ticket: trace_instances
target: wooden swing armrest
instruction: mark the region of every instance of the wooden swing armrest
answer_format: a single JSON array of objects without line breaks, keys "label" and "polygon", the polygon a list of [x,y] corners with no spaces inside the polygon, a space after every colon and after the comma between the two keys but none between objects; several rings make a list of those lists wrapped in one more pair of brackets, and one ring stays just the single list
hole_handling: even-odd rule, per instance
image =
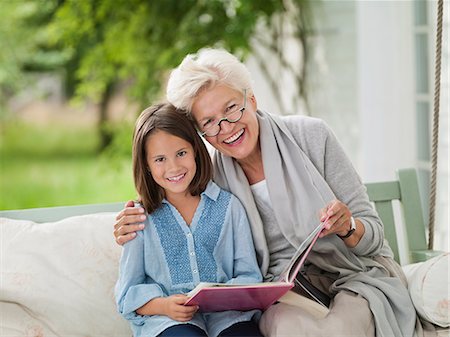
[{"label": "wooden swing armrest", "polygon": [[443,251],[433,250],[416,250],[410,252],[410,263],[424,262],[425,261],[444,253]]}]

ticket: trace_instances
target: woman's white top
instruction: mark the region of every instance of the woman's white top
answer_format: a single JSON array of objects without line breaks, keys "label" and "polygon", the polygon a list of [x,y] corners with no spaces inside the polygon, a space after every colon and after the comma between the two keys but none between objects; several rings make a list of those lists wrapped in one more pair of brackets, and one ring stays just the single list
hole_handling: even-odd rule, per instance
[{"label": "woman's white top", "polygon": [[285,266],[294,254],[296,250],[284,237],[277,222],[272,205],[267,187],[266,180],[263,180],[250,186],[254,199],[262,221],[270,255],[269,273],[278,276],[283,270]]}]

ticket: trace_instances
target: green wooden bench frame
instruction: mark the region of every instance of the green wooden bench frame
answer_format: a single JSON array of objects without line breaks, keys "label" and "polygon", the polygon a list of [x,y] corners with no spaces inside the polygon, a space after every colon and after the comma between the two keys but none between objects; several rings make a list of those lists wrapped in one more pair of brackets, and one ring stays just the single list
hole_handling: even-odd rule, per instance
[{"label": "green wooden bench frame", "polygon": [[[397,172],[398,180],[394,181],[367,183],[366,185],[368,194],[384,224],[385,236],[393,250],[396,260],[400,263],[399,254],[399,246],[398,233],[396,230],[396,222],[394,216],[394,201],[397,199],[401,207],[403,220],[405,224],[406,240],[409,250],[409,262],[420,262],[437,255],[441,252],[427,250],[426,235],[425,236],[426,229],[423,215],[416,170],[414,169],[402,169]],[[57,221],[67,217],[100,212],[117,212],[123,209],[124,203],[97,204],[74,206],[68,206],[30,209],[9,211],[0,211],[0,217],[31,220],[37,222],[44,222]]]},{"label": "green wooden bench frame", "polygon": [[398,199],[405,227],[404,226],[409,253],[409,261],[411,263],[424,261],[441,253],[437,251],[428,250],[426,238],[426,228],[423,214],[417,175],[417,170],[409,168],[407,169],[401,169],[397,171],[398,180],[392,181],[368,183],[366,185],[369,198],[374,204],[377,211],[384,225],[384,229],[385,235],[394,253],[395,259],[399,262],[399,246],[396,223],[394,216],[394,201]]}]

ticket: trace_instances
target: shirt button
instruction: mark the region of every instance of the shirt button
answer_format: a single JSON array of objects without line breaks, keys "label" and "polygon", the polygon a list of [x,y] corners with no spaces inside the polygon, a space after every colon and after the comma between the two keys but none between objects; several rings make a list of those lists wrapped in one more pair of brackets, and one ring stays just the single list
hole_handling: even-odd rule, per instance
[{"label": "shirt button", "polygon": [[190,255],[193,256],[195,255],[195,252],[191,252]]},{"label": "shirt button", "polygon": [[195,269],[194,268],[193,273],[197,273],[197,269]]},{"label": "shirt button", "polygon": [[193,235],[190,233],[188,233],[187,236],[190,237]]}]

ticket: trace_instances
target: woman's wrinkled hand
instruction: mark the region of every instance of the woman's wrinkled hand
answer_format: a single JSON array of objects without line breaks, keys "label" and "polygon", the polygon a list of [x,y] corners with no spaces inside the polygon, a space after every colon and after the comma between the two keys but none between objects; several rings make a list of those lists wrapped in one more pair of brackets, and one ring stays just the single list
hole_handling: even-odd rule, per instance
[{"label": "woman's wrinkled hand", "polygon": [[324,225],[324,229],[320,235],[322,237],[332,234],[336,234],[340,236],[344,236],[348,233],[351,228],[351,224],[350,219],[352,214],[347,205],[338,200],[333,200],[324,208],[320,212],[320,221],[323,222],[325,221]]},{"label": "woman's wrinkled hand", "polygon": [[146,218],[143,207],[135,207],[134,201],[129,201],[125,204],[125,208],[116,216],[116,221],[114,225],[114,234],[116,242],[121,245],[133,239],[136,235],[136,231],[142,230],[145,226],[143,222]]}]

